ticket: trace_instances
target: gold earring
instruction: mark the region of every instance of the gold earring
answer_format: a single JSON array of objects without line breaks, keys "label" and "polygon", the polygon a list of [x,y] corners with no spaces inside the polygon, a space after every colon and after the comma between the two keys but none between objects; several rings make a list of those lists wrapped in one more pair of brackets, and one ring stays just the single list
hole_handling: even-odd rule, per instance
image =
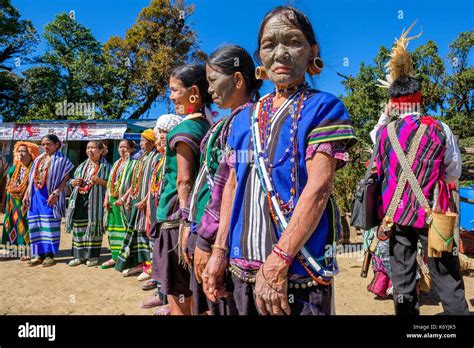
[{"label": "gold earring", "polygon": [[319,57],[315,57],[310,63],[308,68],[308,72],[311,76],[316,75],[320,73],[324,66],[323,60]]},{"label": "gold earring", "polygon": [[260,80],[264,80],[268,79],[268,78],[265,67],[263,66],[258,66],[255,71],[255,75],[256,79]]},{"label": "gold earring", "polygon": [[197,102],[197,97],[195,95],[191,95],[189,98],[190,103],[194,104],[195,103]]}]

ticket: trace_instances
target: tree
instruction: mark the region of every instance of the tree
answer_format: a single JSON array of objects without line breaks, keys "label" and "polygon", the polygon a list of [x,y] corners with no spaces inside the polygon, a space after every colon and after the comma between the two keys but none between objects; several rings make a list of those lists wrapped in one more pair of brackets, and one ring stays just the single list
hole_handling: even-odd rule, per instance
[{"label": "tree", "polygon": [[194,6],[184,6],[183,1],[172,2],[168,0],[152,0],[149,6],[143,9],[138,16],[136,23],[125,33],[125,38],[113,37],[104,45],[104,58],[106,62],[106,68],[103,75],[103,86],[109,98],[103,106],[105,113],[111,118],[138,118],[148,111],[154,102],[166,95],[169,76],[173,68],[181,64],[191,61],[202,61],[205,56],[198,48],[196,36],[193,30],[186,23],[186,19],[194,12]]},{"label": "tree", "polygon": [[446,112],[446,121],[453,130],[455,134],[458,134],[461,138],[474,137],[474,127],[472,127],[473,106],[472,103],[472,93],[474,89],[474,68],[468,64],[468,57],[474,44],[474,31],[462,32],[450,46],[450,50],[448,56],[453,70],[453,74],[447,76],[443,82],[447,89],[447,96],[446,100],[448,105]]},{"label": "tree", "polygon": [[5,120],[14,120],[19,113],[20,87],[22,79],[19,75],[14,72],[15,68],[28,61],[28,56],[38,39],[35,29],[30,21],[20,19],[20,15],[17,9],[11,5],[10,0],[0,0],[0,115]]},{"label": "tree", "polygon": [[25,71],[25,102],[28,106],[23,120],[38,119],[51,119],[84,118],[89,116],[84,114],[69,114],[63,111],[58,113],[56,106],[64,102],[71,103],[90,103],[95,106],[101,103],[101,90],[98,78],[103,61],[100,43],[96,40],[91,31],[83,26],[68,14],[63,13],[56,16],[53,21],[45,26],[44,37],[47,44],[47,51],[35,60],[36,66]]}]

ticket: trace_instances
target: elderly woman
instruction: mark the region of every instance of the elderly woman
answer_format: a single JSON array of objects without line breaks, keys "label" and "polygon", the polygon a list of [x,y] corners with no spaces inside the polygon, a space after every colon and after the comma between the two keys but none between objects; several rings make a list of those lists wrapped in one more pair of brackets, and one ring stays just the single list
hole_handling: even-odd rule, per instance
[{"label": "elderly woman", "polygon": [[[9,170],[7,174],[8,178],[6,186],[6,197],[4,227],[2,238],[2,244],[8,244],[11,246],[29,246],[30,240],[26,211],[21,211],[22,204],[28,184],[28,178],[33,162],[39,154],[39,146],[30,142],[18,141],[14,147],[14,164]],[[22,255],[21,260],[24,261],[28,259],[28,255]]]},{"label": "elderly woman", "polygon": [[259,78],[268,78],[275,86],[275,90],[261,98],[251,111],[237,115],[227,142],[234,151],[234,156],[228,160],[233,167],[223,193],[220,225],[211,256],[203,275],[204,290],[212,301],[222,294],[224,272],[228,264],[232,277],[231,290],[240,314],[277,314],[308,315],[331,314],[333,277],[338,271],[334,253],[327,252],[327,245],[332,246],[340,227],[337,208],[331,195],[335,170],[346,158],[346,150],[354,142],[355,136],[346,110],[342,102],[331,94],[310,88],[305,81],[305,74],[318,74],[323,66],[312,25],[304,14],[291,6],[276,7],[263,18],[258,35],[258,48],[254,57],[263,64],[256,71]]},{"label": "elderly woman", "polygon": [[65,215],[66,206],[65,199],[65,189],[69,177],[69,173],[74,167],[70,160],[61,153],[61,143],[58,137],[52,133],[42,138],[41,145],[44,151],[34,162],[30,173],[27,192],[23,201],[23,210],[28,210],[28,220],[30,231],[30,237],[32,253],[35,257],[28,262],[27,266],[31,267],[42,264],[43,267],[49,267],[56,264],[54,257],[59,248],[60,240],[60,230],[61,220]]},{"label": "elderly woman", "polygon": [[74,174],[74,179],[70,180],[69,184],[72,189],[71,195],[69,199],[69,205],[66,217],[66,232],[73,234],[72,245],[72,254],[74,258],[67,264],[72,267],[85,263],[89,267],[96,266],[99,262],[102,240],[104,232],[103,221],[103,207],[108,178],[110,171],[110,165],[103,156],[107,153],[107,149],[101,141],[88,141],[86,152],[88,159],[79,165]]},{"label": "elderly woman", "polygon": [[[190,219],[192,223],[192,232],[189,237],[187,248],[194,265],[194,272],[191,272],[190,287],[193,292],[194,308],[194,313],[205,313],[208,309],[214,314],[236,314],[235,308],[226,306],[226,301],[220,301],[210,306],[203,292],[201,275],[211,254],[212,246],[219,225],[222,191],[227,179],[230,169],[225,164],[226,141],[236,115],[251,107],[254,102],[254,98],[259,99],[258,90],[263,81],[255,79],[255,66],[251,55],[241,47],[233,45],[227,45],[219,48],[209,56],[206,66],[206,74],[209,85],[208,91],[212,96],[214,103],[221,109],[231,109],[230,115],[222,118],[211,127],[201,144],[201,165],[191,198],[190,211]],[[241,64],[235,64],[236,60]]]}]

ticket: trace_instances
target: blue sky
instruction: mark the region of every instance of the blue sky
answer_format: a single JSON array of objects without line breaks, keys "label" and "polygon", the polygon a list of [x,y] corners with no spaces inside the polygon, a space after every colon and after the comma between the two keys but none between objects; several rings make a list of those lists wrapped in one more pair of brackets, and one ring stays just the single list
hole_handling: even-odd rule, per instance
[{"label": "blue sky", "polygon": [[[201,49],[209,54],[218,46],[227,43],[239,44],[253,54],[256,47],[258,27],[265,13],[277,5],[290,4],[302,10],[311,20],[321,47],[325,68],[315,82],[317,88],[339,95],[345,93],[337,72],[346,75],[355,75],[361,62],[371,63],[381,45],[390,46],[398,35],[416,19],[419,21],[413,33],[423,29],[423,36],[411,43],[410,47],[415,48],[429,40],[434,40],[438,45],[440,54],[447,64],[448,45],[463,31],[474,30],[474,0],[349,0],[296,0],[290,1],[268,0],[187,0],[187,4],[194,3],[196,7],[188,22],[197,33]],[[42,33],[44,26],[51,21],[61,12],[75,11],[76,20],[90,29],[100,42],[104,43],[113,35],[124,36],[125,31],[132,26],[139,11],[149,4],[149,0],[12,0],[12,4],[19,10],[23,18],[30,19],[37,30]],[[155,105],[145,117],[156,118],[162,111],[162,107]],[[37,46],[36,55],[41,54],[45,47],[43,43]],[[272,87],[265,83],[263,92],[268,91]]]}]

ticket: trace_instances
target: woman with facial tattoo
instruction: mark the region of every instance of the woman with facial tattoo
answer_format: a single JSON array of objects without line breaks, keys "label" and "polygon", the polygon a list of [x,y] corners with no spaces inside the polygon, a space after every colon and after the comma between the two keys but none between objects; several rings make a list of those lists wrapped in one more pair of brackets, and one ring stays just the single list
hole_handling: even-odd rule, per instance
[{"label": "woman with facial tattoo", "polygon": [[168,133],[166,140],[166,166],[157,210],[155,231],[157,235],[154,244],[158,246],[153,248],[153,278],[159,281],[161,285],[160,290],[167,298],[171,315],[192,315],[191,303],[192,293],[189,288],[190,266],[190,261],[185,249],[190,232],[191,223],[189,219],[189,200],[199,167],[200,143],[212,124],[212,115],[209,109],[212,97],[207,93],[208,85],[204,67],[194,64],[187,64],[174,69],[170,77],[171,100],[175,107],[176,114],[187,116]]},{"label": "woman with facial tattoo", "polygon": [[193,292],[194,306],[194,313],[202,314],[209,310],[214,314],[236,314],[235,307],[230,299],[226,301],[221,301],[209,306],[202,288],[202,273],[211,254],[212,248],[216,247],[213,242],[219,225],[221,200],[223,188],[230,172],[230,168],[227,164],[226,141],[235,116],[244,110],[252,106],[254,97],[259,97],[258,90],[262,82],[256,79],[254,73],[255,67],[251,56],[240,46],[227,45],[218,49],[208,58],[206,66],[206,73],[209,84],[208,92],[212,97],[213,101],[220,109],[231,109],[230,115],[221,119],[209,130],[201,144],[201,167],[197,177],[191,197],[189,219],[192,223],[191,233],[188,239],[187,250],[193,262],[194,271],[191,272],[190,287]]},{"label": "woman with facial tattoo", "polygon": [[341,101],[331,94],[310,88],[305,79],[306,72],[311,76],[319,73],[323,67],[319,47],[311,24],[305,15],[293,7],[283,6],[272,10],[263,18],[258,35],[258,48],[254,58],[263,64],[256,71],[258,79],[268,78],[275,86],[275,90],[259,99],[254,107],[238,114],[235,118],[227,143],[234,151],[233,166],[223,193],[219,228],[211,257],[204,272],[204,290],[210,299],[225,295],[224,274],[227,267],[231,274],[231,289],[239,314],[286,315],[317,315],[333,313],[333,277],[338,271],[334,253],[330,252],[340,230],[338,211],[331,195],[335,170],[347,161],[347,150],[355,141],[355,135],[346,109]]}]

